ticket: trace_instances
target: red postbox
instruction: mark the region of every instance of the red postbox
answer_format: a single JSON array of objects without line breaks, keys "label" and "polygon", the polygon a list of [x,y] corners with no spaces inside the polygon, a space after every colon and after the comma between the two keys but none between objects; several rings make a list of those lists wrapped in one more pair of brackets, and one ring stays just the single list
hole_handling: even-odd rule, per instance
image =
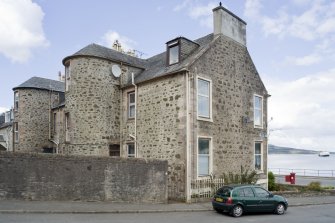
[{"label": "red postbox", "polygon": [[291,184],[295,184],[295,173],[291,172],[293,173],[290,173],[290,175],[286,175],[285,178],[285,182],[289,182]]},{"label": "red postbox", "polygon": [[290,182],[291,184],[295,184],[296,179],[295,174],[296,176],[296,173],[292,173],[294,172],[290,173]]},{"label": "red postbox", "polygon": [[291,182],[290,177],[290,175],[285,175],[285,182]]}]

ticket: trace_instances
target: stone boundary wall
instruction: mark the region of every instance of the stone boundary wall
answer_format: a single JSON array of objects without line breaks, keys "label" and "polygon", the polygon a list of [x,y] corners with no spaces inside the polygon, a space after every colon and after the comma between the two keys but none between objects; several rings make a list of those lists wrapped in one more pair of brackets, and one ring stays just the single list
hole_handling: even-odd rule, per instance
[{"label": "stone boundary wall", "polygon": [[50,154],[22,153],[0,152],[0,200],[12,199],[27,200],[69,200],[98,201],[129,202],[143,203],[147,202],[154,203],[167,203],[167,175],[168,165],[167,161],[137,159],[133,158],[119,158],[88,156],[70,156]]}]

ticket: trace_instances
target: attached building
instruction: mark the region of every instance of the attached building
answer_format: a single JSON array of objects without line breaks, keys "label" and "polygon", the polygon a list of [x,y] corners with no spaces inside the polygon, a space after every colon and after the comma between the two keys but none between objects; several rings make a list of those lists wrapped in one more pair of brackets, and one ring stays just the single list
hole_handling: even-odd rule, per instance
[{"label": "attached building", "polygon": [[[92,43],[74,54],[64,58],[63,63],[65,67],[65,84],[56,89],[27,86],[27,82],[13,89],[19,101],[14,124],[18,123],[19,135],[15,151],[37,151],[52,146],[56,152],[77,155],[113,156],[162,159],[168,160],[169,166],[170,198],[191,198],[191,182],[196,179],[204,179],[214,176],[219,177],[224,173],[240,171],[241,166],[258,171],[262,183],[267,184],[267,105],[268,93],[253,63],[246,46],[246,23],[225,8],[219,6],[213,10],[214,32],[208,35],[193,41],[183,37],[178,37],[165,43],[167,51],[147,59],[142,59]],[[59,104],[53,104],[51,98],[61,98],[64,91],[65,102],[59,100]],[[25,115],[33,118],[26,121]],[[30,95],[38,95],[33,99]],[[27,110],[31,113],[23,114]]]}]

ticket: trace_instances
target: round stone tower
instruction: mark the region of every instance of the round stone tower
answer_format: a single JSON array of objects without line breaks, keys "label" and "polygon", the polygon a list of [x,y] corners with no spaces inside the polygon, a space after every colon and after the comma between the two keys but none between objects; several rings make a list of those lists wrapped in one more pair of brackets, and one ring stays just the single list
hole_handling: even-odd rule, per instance
[{"label": "round stone tower", "polygon": [[97,55],[97,49],[101,51],[101,46],[91,44],[73,55],[65,58],[63,61],[65,68],[65,123],[65,141],[63,145],[65,154],[90,155],[99,155],[108,156],[112,145],[115,147],[120,145],[120,80],[112,74],[112,68],[116,63],[105,58],[102,54]]}]

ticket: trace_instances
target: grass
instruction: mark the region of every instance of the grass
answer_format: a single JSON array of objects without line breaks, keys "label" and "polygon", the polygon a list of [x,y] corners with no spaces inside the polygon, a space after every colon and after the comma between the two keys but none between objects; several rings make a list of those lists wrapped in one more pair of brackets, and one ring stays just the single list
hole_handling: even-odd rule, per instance
[{"label": "grass", "polygon": [[328,190],[334,190],[335,188],[335,187],[331,186],[323,187],[322,188],[320,182],[314,181],[312,182],[305,186],[298,185],[284,184],[276,184],[276,191],[281,191],[281,192],[285,191],[294,192],[316,192],[314,191],[320,192]]}]

